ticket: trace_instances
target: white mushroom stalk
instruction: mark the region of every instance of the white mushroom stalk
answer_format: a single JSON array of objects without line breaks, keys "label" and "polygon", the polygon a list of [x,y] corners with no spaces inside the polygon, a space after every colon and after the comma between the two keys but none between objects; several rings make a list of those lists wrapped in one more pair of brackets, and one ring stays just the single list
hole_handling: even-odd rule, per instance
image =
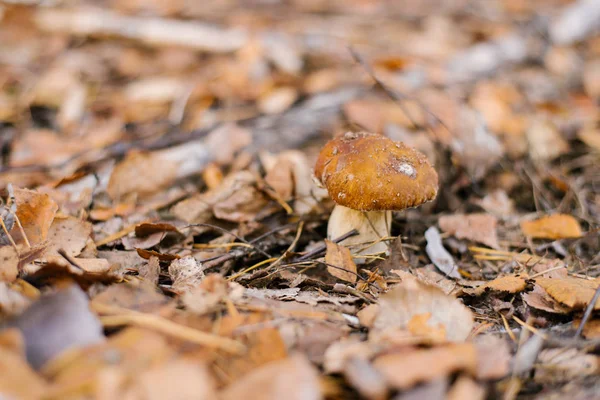
[{"label": "white mushroom stalk", "polygon": [[[328,239],[332,240],[345,234],[355,229],[359,234],[346,239],[341,243],[347,247],[351,247],[355,254],[360,255],[374,255],[384,253],[388,254],[388,243],[382,239],[390,236],[392,213],[391,211],[369,211],[365,212],[351,209],[340,205],[336,205],[333,210],[328,223],[327,234]],[[366,261],[365,258],[358,257],[355,262]]]}]

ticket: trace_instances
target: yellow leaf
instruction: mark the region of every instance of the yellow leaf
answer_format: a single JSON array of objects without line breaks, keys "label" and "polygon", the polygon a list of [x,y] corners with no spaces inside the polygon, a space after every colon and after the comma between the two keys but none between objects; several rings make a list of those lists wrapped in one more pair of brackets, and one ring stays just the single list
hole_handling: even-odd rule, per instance
[{"label": "yellow leaf", "polygon": [[577,220],[572,216],[565,214],[553,214],[555,215],[546,216],[533,221],[525,221],[521,222],[521,229],[526,236],[530,236],[536,238],[554,239],[571,238],[579,238],[583,234],[580,226]]},{"label": "yellow leaf", "polygon": [[325,240],[327,248],[325,258],[325,262],[328,264],[327,269],[330,274],[337,278],[351,283],[355,283],[357,279],[357,268],[352,258],[350,251],[346,248],[328,240]]}]

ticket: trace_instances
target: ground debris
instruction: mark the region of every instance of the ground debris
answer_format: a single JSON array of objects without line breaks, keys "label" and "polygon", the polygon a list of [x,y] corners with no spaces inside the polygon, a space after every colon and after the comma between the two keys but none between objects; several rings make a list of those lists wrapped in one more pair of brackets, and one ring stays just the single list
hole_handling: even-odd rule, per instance
[{"label": "ground debris", "polygon": [[[600,113],[600,44],[597,0],[560,1],[372,0],[250,1],[76,0],[65,2],[12,0],[0,5],[0,398],[173,399],[468,399],[593,398],[598,390],[598,349],[600,293]],[[340,209],[313,172],[322,144],[331,139],[352,140],[360,130],[382,135],[422,152],[437,172],[437,195],[418,208],[368,213],[363,226],[373,225],[372,215],[385,228],[367,238],[352,228],[328,238],[328,222]],[[383,185],[386,171],[403,160],[389,160],[375,167],[365,185]],[[351,173],[341,177],[345,188],[367,193]],[[375,209],[383,203],[375,198],[363,203]],[[342,166],[342,147],[334,148]]]}]

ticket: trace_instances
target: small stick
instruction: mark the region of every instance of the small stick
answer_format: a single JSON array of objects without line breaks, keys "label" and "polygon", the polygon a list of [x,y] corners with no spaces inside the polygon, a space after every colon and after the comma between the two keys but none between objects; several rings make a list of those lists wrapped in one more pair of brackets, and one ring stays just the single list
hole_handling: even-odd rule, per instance
[{"label": "small stick", "polygon": [[599,285],[596,290],[594,295],[591,301],[588,305],[585,311],[584,315],[580,324],[575,334],[575,338],[580,337],[582,334],[585,325],[589,319],[595,307],[595,305],[597,301],[600,296],[600,285]]},{"label": "small stick", "polygon": [[[300,262],[305,261],[321,253],[326,250],[326,244],[322,244],[317,247],[304,255],[297,259],[296,262]],[[353,236],[358,235],[358,230],[354,229],[332,240],[332,242],[337,243],[341,242],[346,239]]]},{"label": "small stick", "polygon": [[85,272],[85,268],[84,270],[80,265],[78,265],[74,258],[67,254],[65,250],[61,248],[57,251],[59,255],[60,255],[71,265],[75,267],[80,270]]},{"label": "small stick", "polygon": [[14,248],[17,253],[18,255],[19,253],[17,246],[9,232],[4,222],[4,220],[1,215],[0,218],[0,224],[7,237],[11,244]]}]

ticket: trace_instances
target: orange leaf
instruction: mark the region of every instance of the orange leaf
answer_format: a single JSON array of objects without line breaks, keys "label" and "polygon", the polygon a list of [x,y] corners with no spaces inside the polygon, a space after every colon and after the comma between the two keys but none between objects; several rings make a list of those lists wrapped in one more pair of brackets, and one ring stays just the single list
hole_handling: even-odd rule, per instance
[{"label": "orange leaf", "polygon": [[571,238],[580,238],[583,234],[581,228],[577,220],[572,216],[565,214],[557,214],[548,216],[532,221],[521,221],[521,229],[526,236],[530,236],[536,238],[554,239]]}]

